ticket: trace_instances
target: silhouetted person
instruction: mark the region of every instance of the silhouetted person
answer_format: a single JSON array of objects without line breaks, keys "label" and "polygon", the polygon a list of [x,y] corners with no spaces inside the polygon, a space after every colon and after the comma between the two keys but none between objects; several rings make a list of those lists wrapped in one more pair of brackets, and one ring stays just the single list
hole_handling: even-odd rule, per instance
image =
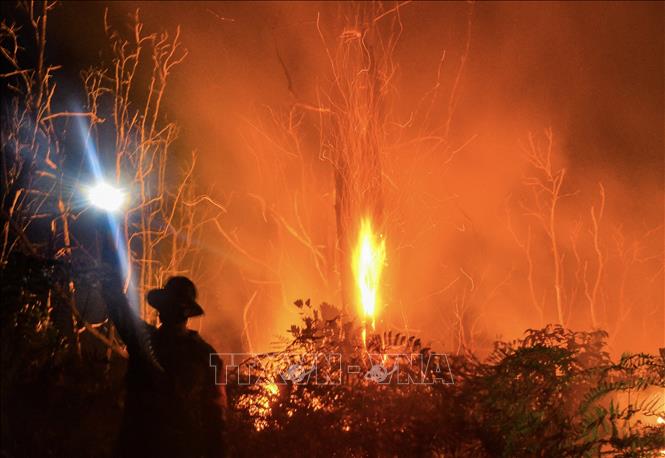
[{"label": "silhouetted person", "polygon": [[196,331],[187,329],[187,319],[204,314],[203,310],[196,300],[196,289],[192,281],[185,277],[171,277],[162,289],[151,290],[147,296],[148,303],[158,311],[161,325],[158,329],[139,319],[131,309],[121,287],[119,276],[115,274],[103,278],[103,294],[109,310],[109,314],[127,347],[129,358],[126,380],[125,410],[115,452],[117,457],[215,457],[224,455],[223,440],[223,410],[227,404],[224,386],[215,384],[215,367],[220,371],[223,365],[215,355],[213,347],[203,340]]}]

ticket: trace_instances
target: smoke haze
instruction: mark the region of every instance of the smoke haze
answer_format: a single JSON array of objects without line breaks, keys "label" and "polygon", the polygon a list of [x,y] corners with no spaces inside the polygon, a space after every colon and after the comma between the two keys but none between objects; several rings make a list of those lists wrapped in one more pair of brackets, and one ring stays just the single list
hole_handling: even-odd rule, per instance
[{"label": "smoke haze", "polygon": [[[565,322],[574,329],[592,326],[583,278],[592,285],[599,265],[593,244],[592,209],[599,211],[601,182],[607,199],[598,232],[605,265],[597,301],[598,325],[609,331],[613,351],[652,350],[665,343],[663,275],[664,141],[664,3],[483,2],[479,3],[415,2],[399,8],[403,29],[393,57],[396,71],[385,100],[393,120],[404,128],[391,127],[388,146],[382,153],[387,267],[377,329],[398,329],[420,334],[443,351],[457,351],[460,339],[482,350],[497,338],[517,338],[525,329],[556,321],[551,248],[539,221],[528,213],[534,203],[524,178],[537,175],[524,158],[530,132],[541,145],[548,127],[553,133],[553,168],[566,168],[566,175],[556,221],[564,264]],[[206,2],[64,3],[53,13],[53,62],[65,62],[64,74],[73,76],[83,67],[70,62],[94,62],[103,51],[103,9],[108,6],[113,24],[121,26],[137,7],[148,31],[174,30],[178,24],[189,57],[174,70],[165,101],[168,116],[182,127],[175,152],[185,161],[194,149],[198,155],[197,177],[201,187],[228,209],[220,222],[227,237],[211,226],[203,236],[207,268],[196,277],[207,316],[199,324],[204,335],[222,351],[250,349],[264,352],[298,318],[290,304],[299,297],[339,304],[340,292],[335,249],[334,181],[331,163],[321,159],[319,115],[303,109],[289,119],[294,104],[318,106],[332,79],[324,44],[333,47],[353,16],[353,5],[322,2]],[[420,138],[445,123],[453,108],[449,134],[438,148]],[[532,279],[537,301],[544,301],[542,318],[533,303],[524,244],[531,233]],[[443,52],[437,97],[426,120],[422,113],[431,101]],[[471,8],[468,56],[456,84],[465,50]]]}]

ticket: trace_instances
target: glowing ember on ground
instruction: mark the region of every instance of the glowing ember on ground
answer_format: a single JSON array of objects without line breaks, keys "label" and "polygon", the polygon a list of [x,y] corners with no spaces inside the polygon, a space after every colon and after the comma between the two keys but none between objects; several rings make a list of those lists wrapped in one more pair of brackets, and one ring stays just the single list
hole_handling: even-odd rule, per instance
[{"label": "glowing ember on ground", "polygon": [[272,403],[276,400],[279,395],[279,388],[274,381],[266,380],[258,384],[261,390],[257,393],[251,394],[245,394],[240,397],[237,404],[238,408],[246,409],[253,419],[254,427],[256,431],[261,431],[269,425],[268,419],[272,414]]},{"label": "glowing ember on ground", "polygon": [[[357,244],[353,252],[352,263],[354,276],[357,287],[357,299],[360,305],[364,325],[367,320],[371,320],[372,329],[374,330],[377,306],[380,300],[379,289],[381,276],[386,257],[385,248],[385,240],[373,232],[370,218],[363,218],[360,227]],[[365,329],[363,329],[363,342],[366,336]]]}]

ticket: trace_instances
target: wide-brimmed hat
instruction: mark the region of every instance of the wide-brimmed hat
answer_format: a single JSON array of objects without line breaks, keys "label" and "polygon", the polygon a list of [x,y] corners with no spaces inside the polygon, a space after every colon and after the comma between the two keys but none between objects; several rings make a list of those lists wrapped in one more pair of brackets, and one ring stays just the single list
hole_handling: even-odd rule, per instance
[{"label": "wide-brimmed hat", "polygon": [[202,308],[196,301],[197,292],[194,283],[186,277],[180,276],[176,276],[168,279],[163,288],[150,290],[147,295],[147,300],[149,304],[159,312],[166,314],[181,313],[184,318],[188,318],[205,314]]}]

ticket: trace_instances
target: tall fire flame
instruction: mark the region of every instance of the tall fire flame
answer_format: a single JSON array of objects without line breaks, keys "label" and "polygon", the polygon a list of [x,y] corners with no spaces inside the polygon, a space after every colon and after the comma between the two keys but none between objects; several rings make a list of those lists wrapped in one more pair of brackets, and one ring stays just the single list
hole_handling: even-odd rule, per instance
[{"label": "tall fire flame", "polygon": [[[380,301],[379,289],[381,276],[386,257],[385,240],[374,233],[370,218],[362,218],[357,243],[353,251],[352,258],[353,272],[357,288],[357,301],[361,308],[360,312],[363,319],[363,328],[368,320],[371,322],[372,329],[374,329],[377,309],[377,305]],[[365,330],[363,329],[363,341],[365,336]]]}]

